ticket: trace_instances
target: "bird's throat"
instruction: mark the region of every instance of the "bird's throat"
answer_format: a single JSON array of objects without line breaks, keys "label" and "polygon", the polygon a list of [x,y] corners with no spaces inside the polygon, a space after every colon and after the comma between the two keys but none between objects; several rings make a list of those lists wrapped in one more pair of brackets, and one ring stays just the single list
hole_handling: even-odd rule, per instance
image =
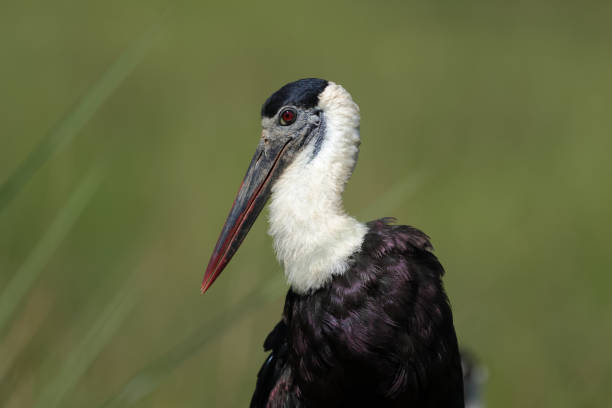
[{"label": "bird's throat", "polygon": [[336,126],[328,117],[326,134],[320,150],[313,160],[312,147],[303,150],[281,175],[273,187],[270,208],[270,234],[273,238],[277,257],[283,266],[288,282],[296,293],[309,293],[320,288],[330,281],[333,276],[344,273],[350,265],[349,257],[361,248],[367,227],[345,213],[342,206],[342,194],[345,185],[353,170],[358,153],[359,133],[357,127]]}]

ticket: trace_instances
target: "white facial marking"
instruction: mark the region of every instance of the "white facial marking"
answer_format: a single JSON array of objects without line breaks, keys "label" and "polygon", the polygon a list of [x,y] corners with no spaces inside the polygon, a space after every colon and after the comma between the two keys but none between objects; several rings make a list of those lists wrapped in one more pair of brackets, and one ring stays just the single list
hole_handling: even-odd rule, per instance
[{"label": "white facial marking", "polygon": [[325,126],[325,135],[319,152],[313,157],[313,143],[303,149],[285,170],[273,186],[270,208],[270,234],[273,238],[277,257],[284,267],[287,280],[295,292],[305,294],[322,287],[335,275],[343,274],[349,267],[348,258],[360,249],[368,227],[344,213],[341,195],[355,165],[360,141],[359,130],[359,109],[343,86],[330,82],[319,98],[318,108],[323,111]]}]

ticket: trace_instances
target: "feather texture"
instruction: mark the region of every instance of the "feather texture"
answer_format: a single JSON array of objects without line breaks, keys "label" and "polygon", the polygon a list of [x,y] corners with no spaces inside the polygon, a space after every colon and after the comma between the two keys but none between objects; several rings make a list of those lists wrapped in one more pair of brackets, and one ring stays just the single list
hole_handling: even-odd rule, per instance
[{"label": "feather texture", "polygon": [[272,351],[259,374],[251,407],[342,407],[346,406],[407,407],[464,407],[460,357],[450,308],[441,280],[444,270],[434,255],[428,237],[413,227],[390,225],[390,218],[367,223],[368,230],[360,250],[350,257],[348,269],[343,274],[335,276],[321,288],[307,295],[299,294],[292,289],[288,292],[282,319],[266,340],[265,348]]},{"label": "feather texture", "polygon": [[[272,189],[270,208],[270,233],[273,237],[276,254],[284,269],[288,282],[296,293],[305,294],[320,288],[334,276],[342,274],[348,269],[348,258],[360,248],[367,230],[366,226],[346,214],[342,206],[342,193],[356,163],[360,139],[359,134],[359,109],[343,86],[330,82],[320,95],[317,108],[322,111],[326,129],[319,148],[313,143],[305,147],[279,177]],[[314,149],[319,149],[315,156]]]}]

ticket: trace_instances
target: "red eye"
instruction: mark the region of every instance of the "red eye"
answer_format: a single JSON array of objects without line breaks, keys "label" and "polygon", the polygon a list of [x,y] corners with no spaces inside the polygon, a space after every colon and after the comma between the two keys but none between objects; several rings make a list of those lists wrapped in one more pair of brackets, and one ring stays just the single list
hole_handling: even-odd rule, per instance
[{"label": "red eye", "polygon": [[282,126],[286,126],[291,124],[295,121],[297,116],[297,112],[293,109],[289,108],[282,111],[279,116],[279,121]]}]

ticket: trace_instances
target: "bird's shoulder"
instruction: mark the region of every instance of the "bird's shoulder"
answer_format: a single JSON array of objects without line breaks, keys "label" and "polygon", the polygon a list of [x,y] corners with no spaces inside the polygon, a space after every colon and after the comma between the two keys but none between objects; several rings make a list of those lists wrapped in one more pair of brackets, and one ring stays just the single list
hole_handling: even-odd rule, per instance
[{"label": "bird's shoulder", "polygon": [[[367,223],[368,230],[359,251],[352,255],[349,269],[345,274],[331,282],[331,286],[340,288],[357,285],[368,292],[366,298],[385,297],[393,294],[396,298],[414,300],[413,295],[438,296],[438,298],[425,299],[434,303],[447,302],[442,283],[442,278],[445,272],[439,261],[433,252],[433,246],[428,235],[419,229],[406,225],[396,225],[393,218],[381,218]],[[417,289],[429,289],[429,291],[414,291]]]},{"label": "bird's shoulder", "polygon": [[[443,287],[442,279],[444,269],[434,254],[430,238],[423,232],[415,227],[404,225],[395,225],[393,218],[384,218],[367,223],[368,229],[360,250],[352,256],[350,268],[344,274],[334,278],[327,287],[309,297],[307,302],[321,302],[320,314],[362,321],[369,317],[373,320],[382,319],[393,332],[410,330],[422,323],[435,326],[453,324],[448,300]],[[407,321],[415,318],[419,321]]]},{"label": "bird's shoulder", "polygon": [[407,256],[422,254],[433,254],[433,247],[429,236],[419,229],[406,225],[395,225],[395,218],[388,217],[380,219],[374,220],[367,223],[368,231],[364,238],[361,250],[356,255],[367,255],[374,259],[381,259],[389,255],[396,255],[400,254]]}]

